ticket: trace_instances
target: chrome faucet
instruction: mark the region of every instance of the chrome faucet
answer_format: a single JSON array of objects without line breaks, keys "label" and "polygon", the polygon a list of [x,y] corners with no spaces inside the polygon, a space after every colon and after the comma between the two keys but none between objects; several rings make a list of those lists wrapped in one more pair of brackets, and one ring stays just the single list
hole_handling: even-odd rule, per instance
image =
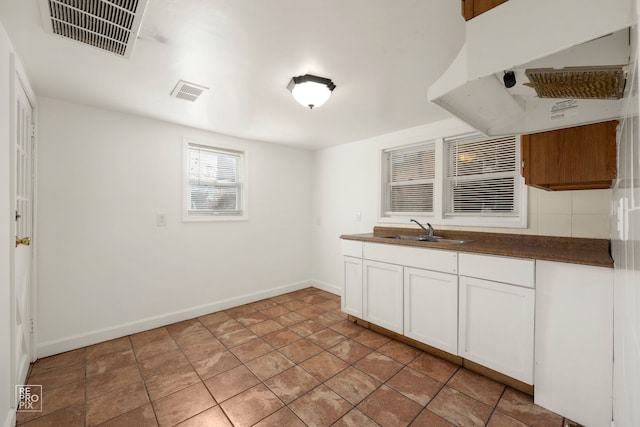
[{"label": "chrome faucet", "polygon": [[427,237],[434,237],[434,229],[429,222],[425,224],[428,226],[428,230],[416,220],[415,219],[411,219],[410,221],[415,223],[427,233]]}]

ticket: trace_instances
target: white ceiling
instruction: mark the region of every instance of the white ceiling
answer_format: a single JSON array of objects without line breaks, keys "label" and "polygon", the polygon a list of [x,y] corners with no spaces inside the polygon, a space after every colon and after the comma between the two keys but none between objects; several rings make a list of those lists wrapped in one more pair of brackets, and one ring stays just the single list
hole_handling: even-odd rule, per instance
[{"label": "white ceiling", "polygon": [[[450,116],[426,100],[427,89],[447,68],[464,42],[465,25],[460,13],[460,1],[450,0],[150,0],[132,56],[128,60],[86,45],[44,32],[37,0],[0,0],[0,18],[22,61],[37,95],[137,114],[231,135],[313,149],[354,141],[442,119]],[[286,88],[291,77],[308,73],[331,78],[337,87],[329,101],[318,109],[308,110],[296,103]],[[194,103],[170,97],[170,93],[180,78],[211,88]]]}]

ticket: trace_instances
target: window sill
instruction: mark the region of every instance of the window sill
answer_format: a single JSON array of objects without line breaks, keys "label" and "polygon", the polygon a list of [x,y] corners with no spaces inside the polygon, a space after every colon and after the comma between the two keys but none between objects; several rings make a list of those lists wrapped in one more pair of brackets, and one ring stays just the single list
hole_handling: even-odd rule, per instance
[{"label": "window sill", "polygon": [[432,216],[406,216],[382,217],[378,218],[378,223],[391,224],[407,224],[411,219],[415,219],[421,223],[430,223],[433,227],[442,226],[457,226],[472,227],[511,228],[515,229],[519,228],[524,229],[528,227],[526,215],[521,215],[521,218],[511,217],[462,217],[436,218]]},{"label": "window sill", "polygon": [[182,222],[187,223],[217,222],[245,221],[248,221],[248,215],[244,215],[240,216],[183,216]]}]

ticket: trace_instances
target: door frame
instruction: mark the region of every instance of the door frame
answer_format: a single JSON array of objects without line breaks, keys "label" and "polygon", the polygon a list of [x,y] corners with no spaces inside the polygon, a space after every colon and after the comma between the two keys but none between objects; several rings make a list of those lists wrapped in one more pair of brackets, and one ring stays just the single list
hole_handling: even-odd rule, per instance
[{"label": "door frame", "polygon": [[[21,86],[32,108],[32,123],[37,130],[37,106],[35,94],[27,78],[24,70],[19,60],[15,54],[11,53],[9,58],[10,72],[9,94],[10,106],[9,116],[10,124],[10,169],[9,174],[10,184],[9,202],[11,218],[15,215],[16,207],[16,181],[15,177],[16,171],[16,157],[15,146],[17,137],[16,120],[17,89]],[[32,240],[30,270],[30,308],[29,312],[31,324],[30,344],[28,357],[30,362],[35,361],[37,354],[36,350],[37,318],[36,308],[37,294],[37,279],[36,275],[37,253],[37,132],[32,137],[33,144],[31,162],[32,184],[32,221],[31,236]],[[11,407],[15,406],[15,382],[23,380],[16,377],[15,342],[15,277],[15,246],[13,242],[15,227],[15,220],[11,222],[9,265],[10,309],[10,373],[11,378],[9,394],[12,398]]]}]

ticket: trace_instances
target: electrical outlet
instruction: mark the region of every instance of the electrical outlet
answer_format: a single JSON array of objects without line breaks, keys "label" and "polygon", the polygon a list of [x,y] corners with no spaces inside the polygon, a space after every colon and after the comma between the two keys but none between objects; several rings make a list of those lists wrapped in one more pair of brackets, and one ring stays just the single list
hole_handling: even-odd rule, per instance
[{"label": "electrical outlet", "polygon": [[158,213],[156,217],[156,225],[159,226],[166,226],[166,214],[162,213]]},{"label": "electrical outlet", "polygon": [[361,222],[361,212],[357,211],[359,212],[356,212],[356,220],[357,222]]}]

